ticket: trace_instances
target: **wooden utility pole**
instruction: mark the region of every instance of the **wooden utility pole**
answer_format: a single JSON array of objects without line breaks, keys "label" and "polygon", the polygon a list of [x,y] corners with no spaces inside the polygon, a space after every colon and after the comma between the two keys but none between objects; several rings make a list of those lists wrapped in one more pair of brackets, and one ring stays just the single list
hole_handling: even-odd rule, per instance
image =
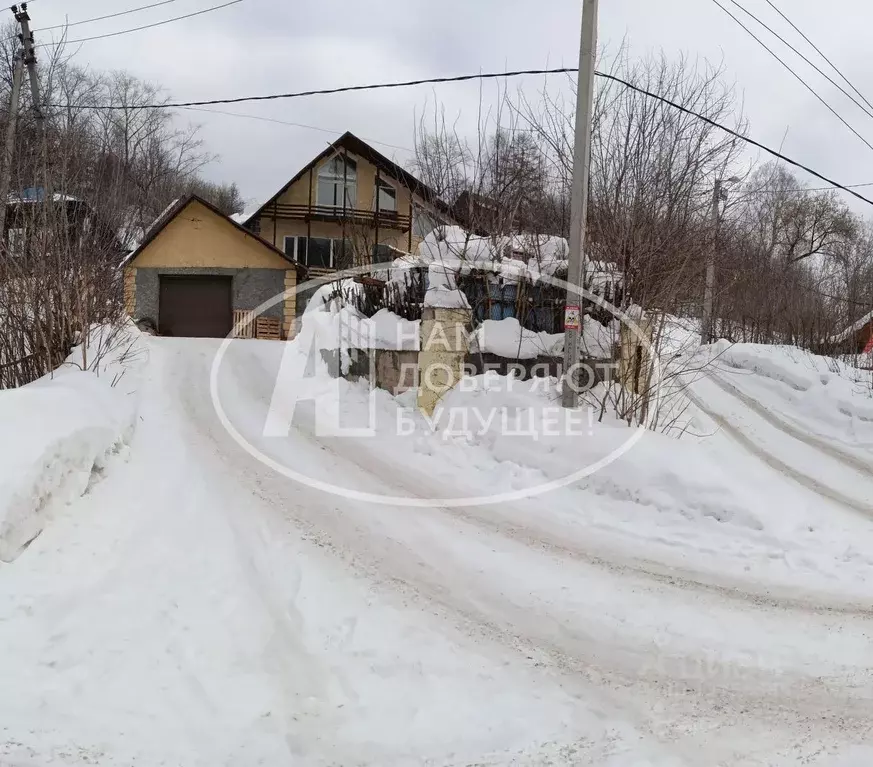
[{"label": "wooden utility pole", "polygon": [[714,300],[715,262],[720,222],[720,203],[728,198],[727,187],[740,181],[738,177],[732,177],[726,180],[716,179],[714,186],[712,201],[711,223],[712,231],[711,243],[707,253],[704,295],[701,328],[701,343],[706,344],[711,343],[714,339],[715,333],[714,310],[713,306]]},{"label": "wooden utility pole", "polygon": [[712,218],[711,222],[712,232],[712,238],[707,254],[704,295],[701,329],[701,343],[706,344],[711,343],[713,336],[713,302],[715,271],[715,253],[717,245],[717,234],[719,223],[719,208],[722,197],[722,179],[717,179],[714,185],[712,201]]},{"label": "wooden utility pole", "polygon": [[584,256],[590,168],[590,151],[597,35],[598,0],[584,0],[583,5],[576,111],[574,157],[571,197],[571,222],[569,243],[568,284],[565,306],[565,336],[562,405],[566,408],[575,408],[578,404],[578,382],[579,345],[582,326],[582,288],[584,284]]},{"label": "wooden utility pole", "polygon": [[18,119],[20,107],[20,97],[24,66],[28,69],[34,113],[42,130],[44,142],[44,113],[41,107],[36,66],[36,58],[30,26],[30,18],[27,12],[27,6],[24,2],[20,7],[12,6],[12,11],[21,28],[19,36],[21,48],[15,53],[12,86],[9,106],[2,164],[0,168],[0,240],[6,248],[5,226],[14,155]]},{"label": "wooden utility pole", "polygon": [[28,69],[32,100],[32,108],[41,128],[44,128],[44,113],[41,106],[39,84],[36,67],[36,56],[34,48],[34,41],[30,26],[30,18],[27,12],[27,4],[22,2],[20,11],[16,11],[13,5],[13,10],[22,30],[21,39],[24,50],[24,62]]},{"label": "wooden utility pole", "polygon": [[23,52],[19,51],[15,56],[12,86],[7,121],[2,168],[0,168],[0,241],[6,248],[5,225],[14,152],[20,97],[21,84],[23,76],[24,61]]}]

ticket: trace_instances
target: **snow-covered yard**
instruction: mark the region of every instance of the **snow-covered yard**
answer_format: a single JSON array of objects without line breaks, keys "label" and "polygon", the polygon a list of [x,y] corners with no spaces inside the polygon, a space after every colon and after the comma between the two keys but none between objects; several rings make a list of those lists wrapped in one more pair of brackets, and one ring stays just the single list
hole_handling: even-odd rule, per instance
[{"label": "snow-covered yard", "polygon": [[[690,427],[682,439],[649,432],[613,461],[568,486],[525,495],[600,459],[628,439],[629,428],[608,418],[573,433],[508,435],[498,418],[468,431],[397,430],[398,413],[408,414],[412,395],[375,394],[376,438],[320,436],[315,406],[298,402],[288,434],[264,436],[287,345],[263,341],[232,342],[213,381],[226,416],[251,450],[247,452],[221,425],[210,396],[210,376],[219,341],[141,338],[143,351],[118,384],[73,370],[18,391],[0,392],[4,453],[0,487],[0,518],[16,521],[0,571],[0,760],[2,765],[498,765],[796,765],[867,767],[873,700],[870,596],[873,591],[873,398],[851,370],[793,350],[752,346],[719,347],[713,370],[691,386]],[[557,398],[553,383],[511,381],[490,373],[449,394],[443,414],[492,407],[542,426]],[[368,412],[369,388],[321,376],[315,384],[340,397],[349,420]],[[337,496],[294,481],[251,454],[349,492]],[[486,506],[476,499],[511,489],[519,496]]]}]

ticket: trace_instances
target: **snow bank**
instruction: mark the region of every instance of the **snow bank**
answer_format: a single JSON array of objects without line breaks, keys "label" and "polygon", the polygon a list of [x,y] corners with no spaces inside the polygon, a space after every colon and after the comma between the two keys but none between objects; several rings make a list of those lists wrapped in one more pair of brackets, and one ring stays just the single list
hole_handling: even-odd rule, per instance
[{"label": "snow bank", "polygon": [[564,334],[551,334],[544,332],[534,332],[522,327],[516,318],[506,318],[502,320],[486,320],[472,333],[470,341],[471,353],[489,353],[511,359],[533,359],[539,356],[557,356],[562,354]]},{"label": "snow bank", "polygon": [[709,347],[716,359],[720,380],[742,394],[762,403],[773,414],[799,426],[810,433],[855,448],[873,446],[873,374],[868,370],[859,370],[837,359],[814,354],[796,347],[749,344],[730,345],[724,340]]},{"label": "snow bank", "polygon": [[[559,357],[563,354],[565,333],[535,332],[522,327],[516,318],[505,318],[501,320],[486,320],[471,334],[471,351],[492,354],[511,359],[533,359],[539,356]],[[586,320],[583,324],[582,349],[585,354],[596,359],[611,359],[613,355],[613,347],[618,339],[618,320],[606,326],[592,320]]]},{"label": "snow bank", "polygon": [[[601,422],[597,410],[586,408],[589,428],[582,431],[556,428],[555,413],[559,398],[559,383],[554,379],[520,381],[490,372],[465,381],[465,386],[453,389],[442,400],[442,414],[488,410],[501,414],[489,421],[468,419],[480,428],[466,437],[468,444],[485,450],[509,472],[515,467],[536,470],[550,480],[557,480],[570,475],[584,466],[594,464],[626,443],[631,433],[629,426],[606,413]],[[699,444],[647,431],[628,454],[602,467],[579,483],[599,495],[645,507],[677,520],[708,519],[755,530],[763,530],[766,511],[760,499],[738,485],[731,467],[723,466]],[[504,413],[509,413],[509,423],[524,425],[518,434],[507,433]],[[443,425],[449,427],[449,419],[443,417]]]},{"label": "snow bank", "polygon": [[303,315],[301,333],[308,343],[311,334],[315,348],[326,350],[359,349],[374,349],[404,351],[418,351],[420,344],[420,321],[409,321],[385,309],[380,310],[369,319],[352,306],[341,305],[337,299],[326,303],[323,299],[329,291],[322,295],[313,297]]},{"label": "snow bank", "polygon": [[73,364],[81,364],[81,349],[74,350],[67,363],[51,376],[17,389],[0,391],[0,421],[3,437],[0,446],[0,560],[9,561],[44,527],[57,505],[81,495],[87,490],[93,474],[102,470],[109,456],[122,450],[133,432],[137,406],[136,389],[142,352],[128,351],[131,344],[138,343],[134,331],[126,331],[114,354],[95,370],[83,371]]},{"label": "snow bank", "polygon": [[424,306],[434,308],[469,309],[470,305],[466,295],[458,288],[453,270],[449,267],[437,263],[429,265],[428,278],[428,287],[424,299]]}]

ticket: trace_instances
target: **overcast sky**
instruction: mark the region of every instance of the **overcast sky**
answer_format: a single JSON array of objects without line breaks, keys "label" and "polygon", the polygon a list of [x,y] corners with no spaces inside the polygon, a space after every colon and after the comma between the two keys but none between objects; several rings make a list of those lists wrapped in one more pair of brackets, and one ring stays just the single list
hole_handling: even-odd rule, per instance
[{"label": "overcast sky", "polygon": [[[161,85],[176,100],[196,100],[495,70],[577,64],[582,0],[245,0],[236,5],[172,24],[82,44],[75,58],[96,69],[122,69]],[[600,44],[613,49],[626,40],[634,57],[661,50],[671,57],[684,54],[724,64],[751,123],[750,134],[845,184],[873,181],[873,153],[710,0],[602,0],[600,12]],[[211,179],[237,182],[247,200],[266,199],[340,132],[349,129],[404,165],[410,157],[416,115],[437,99],[466,126],[474,125],[479,98],[478,84],[445,85],[218,107],[222,109],[324,128],[327,132],[218,114],[183,112],[179,119],[199,123],[209,149],[221,157],[204,172]],[[863,0],[834,0],[823,7],[821,0],[774,0],[873,102],[873,65],[868,54],[873,5]],[[29,9],[35,29],[145,5],[153,0],[34,0]],[[219,4],[225,0],[177,0],[158,8],[69,29],[70,39],[130,28]],[[790,60],[863,135],[873,137],[871,120],[798,59]],[[787,35],[794,34],[763,0],[742,0],[743,4]],[[543,83],[531,77],[524,86],[533,94]],[[484,92],[486,102],[497,97],[492,84]],[[37,33],[40,42],[51,33]]]}]

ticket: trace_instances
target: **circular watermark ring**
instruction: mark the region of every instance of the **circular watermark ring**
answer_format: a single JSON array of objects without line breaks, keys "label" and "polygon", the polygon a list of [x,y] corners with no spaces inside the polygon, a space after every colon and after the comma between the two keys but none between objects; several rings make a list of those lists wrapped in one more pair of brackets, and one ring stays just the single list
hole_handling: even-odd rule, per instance
[{"label": "circular watermark ring", "polygon": [[[242,449],[265,466],[290,479],[324,492],[353,500],[382,505],[428,508],[474,507],[510,502],[539,496],[566,487],[587,477],[617,460],[637,444],[654,424],[659,408],[662,394],[660,385],[661,369],[659,358],[646,332],[639,326],[637,319],[607,301],[603,297],[584,288],[547,274],[537,274],[537,280],[577,295],[606,310],[628,327],[641,346],[648,352],[655,395],[641,424],[628,427],[629,437],[619,446],[601,458],[564,477],[548,481],[531,487],[485,495],[431,498],[380,494],[340,486],[324,480],[308,476],[272,458],[253,444],[234,426],[223,407],[219,394],[219,369],[231,343],[239,339],[235,335],[239,328],[235,327],[219,346],[210,370],[210,395],[214,409],[222,426]],[[287,298],[305,291],[367,274],[427,268],[430,264],[411,261],[403,264],[373,264],[354,267],[310,280],[285,291],[267,300],[251,311],[251,321]],[[448,270],[473,269],[518,278],[518,271],[503,268],[499,262],[475,265],[461,259],[437,262]]]}]

